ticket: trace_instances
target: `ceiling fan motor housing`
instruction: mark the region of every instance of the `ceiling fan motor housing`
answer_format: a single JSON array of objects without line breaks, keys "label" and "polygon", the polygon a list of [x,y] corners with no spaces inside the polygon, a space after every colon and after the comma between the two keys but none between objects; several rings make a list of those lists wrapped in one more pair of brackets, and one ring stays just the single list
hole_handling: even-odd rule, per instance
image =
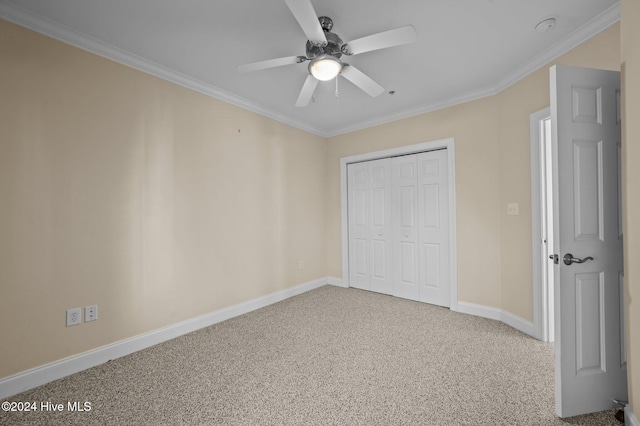
[{"label": "ceiling fan motor housing", "polygon": [[330,55],[339,58],[343,55],[341,50],[343,43],[342,39],[336,34],[331,32],[333,25],[333,21],[328,17],[322,16],[318,18],[324,32],[327,42],[327,46],[322,46],[315,44],[310,41],[307,41],[306,46],[306,55],[308,59],[313,59],[321,55]]}]

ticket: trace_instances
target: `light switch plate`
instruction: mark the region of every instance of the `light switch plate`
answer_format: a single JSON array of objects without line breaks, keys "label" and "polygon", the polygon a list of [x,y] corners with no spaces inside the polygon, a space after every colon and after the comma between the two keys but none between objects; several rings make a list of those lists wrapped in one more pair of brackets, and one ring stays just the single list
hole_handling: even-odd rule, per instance
[{"label": "light switch plate", "polygon": [[509,203],[507,207],[507,215],[519,215],[519,204],[517,203]]}]

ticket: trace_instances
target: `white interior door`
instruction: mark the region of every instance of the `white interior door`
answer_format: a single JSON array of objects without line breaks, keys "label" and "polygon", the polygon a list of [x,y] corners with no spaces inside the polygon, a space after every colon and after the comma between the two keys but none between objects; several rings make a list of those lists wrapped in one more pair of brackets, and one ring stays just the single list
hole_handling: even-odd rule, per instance
[{"label": "white interior door", "polygon": [[618,148],[620,140],[620,127],[618,106],[616,102],[620,88],[619,72],[557,66],[553,66],[550,73],[552,132],[554,154],[554,251],[560,258],[554,269],[555,289],[556,412],[561,418],[613,408],[613,399],[627,400],[626,365],[624,343],[622,306],[623,259],[618,186]]}]

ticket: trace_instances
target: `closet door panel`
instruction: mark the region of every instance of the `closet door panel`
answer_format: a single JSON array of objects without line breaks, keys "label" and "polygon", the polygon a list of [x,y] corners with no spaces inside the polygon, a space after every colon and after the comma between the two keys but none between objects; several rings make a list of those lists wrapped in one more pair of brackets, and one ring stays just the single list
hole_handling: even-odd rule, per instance
[{"label": "closet door panel", "polygon": [[392,207],[394,260],[393,267],[394,280],[393,285],[393,295],[418,301],[419,293],[418,222],[417,163],[415,155],[392,158],[393,177],[392,182]]},{"label": "closet door panel", "polygon": [[392,288],[392,277],[389,272],[393,271],[390,239],[392,234],[391,229],[391,160],[387,158],[368,162],[370,183],[371,211],[371,245],[370,249],[371,267],[371,290],[382,293],[391,294]]},{"label": "closet door panel", "polygon": [[449,271],[448,267],[449,261],[448,186],[448,177],[447,150],[440,150],[417,154],[418,168],[419,203],[420,207],[419,213],[420,267],[420,296],[418,300],[443,306],[450,306]]},{"label": "closet door panel", "polygon": [[363,289],[370,289],[370,261],[369,257],[370,247],[370,208],[368,167],[367,163],[348,164],[348,210],[349,232],[349,282],[352,287]]}]

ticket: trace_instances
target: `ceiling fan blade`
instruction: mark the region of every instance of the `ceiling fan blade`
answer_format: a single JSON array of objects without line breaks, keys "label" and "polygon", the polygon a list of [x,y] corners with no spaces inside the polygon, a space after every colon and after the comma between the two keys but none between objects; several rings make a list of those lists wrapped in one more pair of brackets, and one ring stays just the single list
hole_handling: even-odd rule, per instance
[{"label": "ceiling fan blade", "polygon": [[341,75],[361,89],[372,97],[378,96],[384,92],[384,88],[374,81],[369,77],[353,66],[345,64],[341,73]]},{"label": "ceiling fan blade", "polygon": [[316,87],[319,81],[311,75],[308,75],[306,80],[299,95],[295,105],[297,107],[303,107],[308,105],[312,97]]},{"label": "ceiling fan blade", "polygon": [[303,62],[303,61],[307,59],[299,56],[292,56],[261,61],[237,66],[237,72],[244,73],[251,72],[260,70]]},{"label": "ceiling fan blade", "polygon": [[298,22],[309,41],[310,41],[316,44],[326,44],[327,40],[323,30],[320,24],[316,13],[312,5],[310,0],[284,0]]},{"label": "ceiling fan blade", "polygon": [[362,53],[411,43],[416,41],[417,37],[415,29],[410,25],[398,28],[367,36],[351,41],[346,43],[346,49],[349,55],[353,55]]}]

